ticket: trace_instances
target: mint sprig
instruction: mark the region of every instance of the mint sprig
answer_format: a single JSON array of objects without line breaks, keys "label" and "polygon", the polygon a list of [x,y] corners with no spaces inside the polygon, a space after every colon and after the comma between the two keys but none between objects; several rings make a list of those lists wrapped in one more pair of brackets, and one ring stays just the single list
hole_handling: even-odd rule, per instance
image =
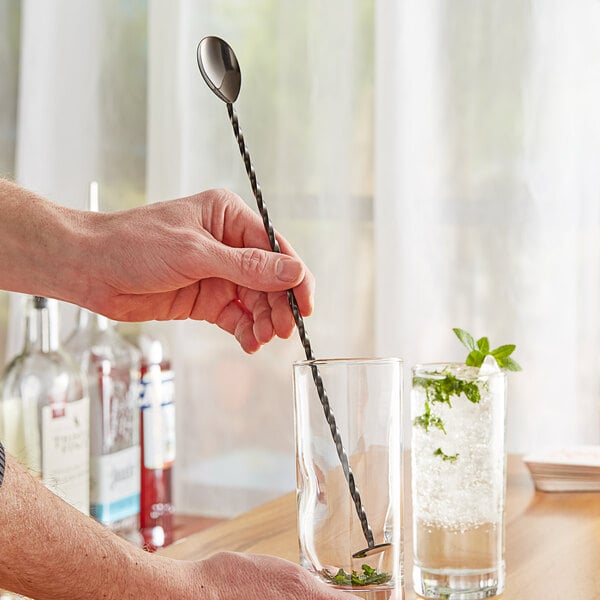
[{"label": "mint sprig", "polygon": [[434,404],[438,403],[447,405],[452,408],[451,398],[464,394],[471,403],[479,403],[481,398],[479,389],[477,382],[460,379],[445,370],[439,373],[445,377],[438,379],[419,377],[413,377],[413,387],[419,387],[425,390],[428,403]]},{"label": "mint sprig", "polygon": [[[478,382],[460,379],[448,372],[441,371],[439,379],[419,377],[413,377],[412,383],[413,387],[424,389],[426,396],[423,414],[417,416],[413,421],[413,426],[423,428],[428,434],[431,428],[436,428],[446,434],[446,429],[443,420],[432,412],[432,408],[436,403],[445,404],[452,409],[451,398],[463,395],[471,402],[475,404],[480,402],[481,397]],[[490,355],[494,357],[500,368],[512,371],[518,371],[522,368],[511,356],[517,346],[513,344],[501,345],[491,351],[488,337],[482,337],[476,341],[471,334],[461,328],[453,328],[454,333],[469,352],[465,362],[467,366],[481,367],[486,356]],[[457,461],[460,454],[448,455],[439,446],[432,454],[440,457],[443,461],[453,463]]]},{"label": "mint sprig", "polygon": [[490,355],[494,357],[500,368],[512,371],[518,371],[522,370],[521,366],[510,356],[517,347],[513,344],[502,345],[490,351],[490,345],[488,337],[483,337],[476,341],[471,334],[464,330],[459,328],[452,328],[455,334],[461,342],[469,351],[468,355],[465,362],[467,366],[481,367],[486,356]]},{"label": "mint sprig", "polygon": [[348,574],[341,568],[334,574],[325,568],[320,572],[325,579],[333,584],[341,586],[353,586],[362,587],[370,585],[387,583],[391,579],[391,575],[385,572],[381,572],[373,568],[366,564],[362,564],[362,572],[352,571]]}]

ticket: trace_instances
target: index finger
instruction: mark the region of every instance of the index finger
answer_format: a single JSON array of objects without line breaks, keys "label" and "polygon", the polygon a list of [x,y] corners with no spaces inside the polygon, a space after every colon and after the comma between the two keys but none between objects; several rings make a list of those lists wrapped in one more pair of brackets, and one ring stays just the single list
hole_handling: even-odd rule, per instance
[{"label": "index finger", "polygon": [[305,274],[302,282],[293,288],[294,293],[300,312],[303,316],[311,316],[314,305],[314,299],[315,279],[313,274],[287,241],[287,240],[278,234],[275,234],[282,253],[284,253],[303,262],[305,269]]},{"label": "index finger", "polygon": [[[226,212],[226,218],[229,224],[223,232],[222,242],[235,246],[260,248],[266,250],[272,250],[269,238],[263,222],[261,216],[237,196],[232,195],[227,197],[233,210]],[[294,292],[300,312],[303,316],[308,316],[312,313],[315,282],[314,277],[304,262],[285,238],[275,231],[275,236],[281,252],[296,259],[305,265],[305,275],[303,281],[294,288]]]}]

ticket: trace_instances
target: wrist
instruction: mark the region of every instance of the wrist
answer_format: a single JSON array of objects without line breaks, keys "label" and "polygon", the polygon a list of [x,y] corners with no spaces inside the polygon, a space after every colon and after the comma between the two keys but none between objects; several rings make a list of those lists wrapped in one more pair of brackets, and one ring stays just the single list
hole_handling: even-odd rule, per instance
[{"label": "wrist", "polygon": [[[40,257],[39,270],[43,273],[42,280],[49,291],[47,295],[65,301],[84,306],[91,294],[93,263],[96,255],[93,249],[95,239],[98,237],[96,222],[98,215],[55,205],[51,208],[52,214],[50,218],[52,225],[46,232],[46,246],[51,259],[47,257]],[[48,270],[48,265],[60,265],[57,271]]]},{"label": "wrist", "polygon": [[207,600],[212,597],[204,586],[198,584],[197,575],[194,571],[194,563],[168,558],[155,553],[150,553],[131,548],[136,551],[130,555],[127,562],[129,567],[125,569],[127,579],[126,586],[115,582],[114,587],[108,596],[100,595],[98,599],[133,600],[140,598],[147,600],[155,600],[200,597]]},{"label": "wrist", "polygon": [[[85,307],[90,307],[103,263],[102,258],[107,253],[106,245],[110,242],[103,233],[103,223],[105,215],[97,213],[72,209],[46,202],[48,226],[43,233],[43,247],[48,250],[45,256],[40,256],[35,266],[43,292],[34,292]],[[47,265],[58,265],[59,269],[49,269]]]},{"label": "wrist", "polygon": [[90,255],[89,249],[94,230],[91,215],[61,206],[43,198],[8,181],[0,179],[0,205],[3,210],[3,218],[0,222],[0,237],[3,241],[0,251],[0,287],[7,290],[52,297],[73,302],[88,295],[90,287],[86,263]]}]

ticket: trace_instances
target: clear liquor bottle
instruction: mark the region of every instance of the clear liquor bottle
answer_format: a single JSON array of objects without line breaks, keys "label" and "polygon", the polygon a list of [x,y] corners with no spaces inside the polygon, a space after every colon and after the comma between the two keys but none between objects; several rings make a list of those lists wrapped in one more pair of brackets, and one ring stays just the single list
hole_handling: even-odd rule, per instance
[{"label": "clear liquor bottle", "polygon": [[8,452],[12,454],[50,489],[85,514],[89,513],[89,402],[84,378],[76,364],[59,346],[57,301],[40,297],[32,297],[27,300],[26,313],[25,340],[22,352],[9,363],[0,381],[0,436]]},{"label": "clear liquor bottle", "polygon": [[139,400],[139,386],[141,359],[139,351],[119,334],[110,319],[79,308],[76,327],[64,343],[65,347],[77,361],[87,378],[90,401],[91,452],[90,461],[90,513],[98,521],[138,546],[143,545],[139,530],[140,484]]}]

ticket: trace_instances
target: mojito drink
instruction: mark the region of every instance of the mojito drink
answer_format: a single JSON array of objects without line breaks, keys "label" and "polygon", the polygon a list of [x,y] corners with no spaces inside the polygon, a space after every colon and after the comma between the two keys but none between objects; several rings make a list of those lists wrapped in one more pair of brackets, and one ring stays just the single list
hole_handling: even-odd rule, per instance
[{"label": "mojito drink", "polygon": [[500,593],[504,586],[503,531],[505,487],[505,413],[506,375],[486,363],[482,369],[461,364],[418,365],[413,370],[411,397],[412,423],[412,479],[415,591],[426,598],[469,599],[490,597]]}]

